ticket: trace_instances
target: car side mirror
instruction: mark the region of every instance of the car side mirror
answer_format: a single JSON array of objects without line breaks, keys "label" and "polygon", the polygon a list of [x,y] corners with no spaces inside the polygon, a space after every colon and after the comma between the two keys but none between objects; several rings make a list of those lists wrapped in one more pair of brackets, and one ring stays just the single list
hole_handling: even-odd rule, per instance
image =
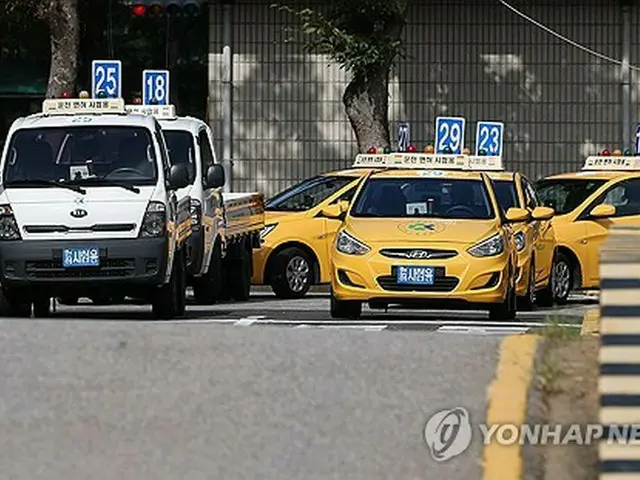
[{"label": "car side mirror", "polygon": [[614,216],[616,213],[616,207],[612,205],[606,204],[600,204],[593,208],[590,212],[589,216],[596,218],[606,218]]},{"label": "car side mirror", "polygon": [[214,164],[207,169],[205,180],[205,188],[217,188],[222,187],[225,183],[225,172],[223,167],[218,164]]},{"label": "car side mirror", "polygon": [[520,208],[509,208],[505,215],[507,223],[515,223],[527,221],[531,218],[530,214],[526,209]]},{"label": "car side mirror", "polygon": [[168,183],[170,188],[175,190],[183,188],[190,184],[190,178],[188,166],[185,164],[175,164],[170,167]]},{"label": "car side mirror", "polygon": [[534,208],[531,214],[531,218],[535,220],[548,220],[552,218],[555,214],[554,209],[547,207],[539,206]]},{"label": "car side mirror", "polygon": [[340,219],[343,213],[344,213],[342,209],[340,204],[333,204],[327,206],[323,208],[321,212],[323,217],[334,219]]}]

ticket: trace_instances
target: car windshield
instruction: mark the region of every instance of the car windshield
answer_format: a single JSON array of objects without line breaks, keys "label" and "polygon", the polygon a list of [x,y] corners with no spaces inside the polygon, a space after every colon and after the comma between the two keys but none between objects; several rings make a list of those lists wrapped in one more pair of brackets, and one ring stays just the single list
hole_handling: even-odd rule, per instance
[{"label": "car windshield", "polygon": [[189,172],[189,183],[194,183],[196,171],[195,164],[195,146],[193,136],[190,132],[175,130],[164,130],[164,134],[169,152],[169,159],[171,164],[186,164]]},{"label": "car windshield", "polygon": [[480,180],[431,178],[372,178],[366,183],[355,202],[350,215],[358,217],[401,218],[409,217],[432,218],[467,219],[489,219],[494,217],[494,213],[485,184]]},{"label": "car windshield", "polygon": [[306,180],[278,194],[268,201],[266,205],[266,210],[277,211],[304,211],[314,207],[350,183],[354,181],[354,177],[342,176],[331,176],[319,175]]},{"label": "car windshield", "polygon": [[46,186],[47,182],[80,185],[120,184],[131,185],[155,185],[157,176],[157,172],[154,146],[150,132],[146,128],[125,126],[119,127],[106,126],[92,127],[69,126],[18,130],[11,138],[3,174],[4,186]]},{"label": "car windshield", "polygon": [[553,208],[558,215],[566,214],[574,210],[578,206],[601,186],[606,182],[604,180],[582,179],[550,179],[546,180],[542,180],[536,183],[536,189],[543,205]]},{"label": "car windshield", "polygon": [[497,200],[500,206],[504,212],[511,208],[518,207],[519,205],[517,194],[515,187],[515,183],[512,181],[506,180],[502,180],[498,181],[494,181],[494,187]]}]

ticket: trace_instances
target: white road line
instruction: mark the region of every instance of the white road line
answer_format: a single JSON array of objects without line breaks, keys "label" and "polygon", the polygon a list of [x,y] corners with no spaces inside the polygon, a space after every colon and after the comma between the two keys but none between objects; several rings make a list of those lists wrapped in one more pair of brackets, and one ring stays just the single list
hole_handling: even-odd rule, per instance
[{"label": "white road line", "polygon": [[293,327],[297,329],[302,328],[308,329],[310,328],[329,329],[359,329],[367,331],[381,331],[387,328],[387,325],[348,325],[350,324],[342,325],[320,325],[314,324],[313,325],[307,324],[303,324]]},{"label": "white road line", "polygon": [[248,316],[243,318],[239,320],[234,323],[235,326],[250,326],[257,322],[262,320],[266,318],[265,316],[260,315],[257,315],[253,316]]},{"label": "white road line", "polygon": [[[522,328],[528,328],[545,327],[551,325],[549,322],[522,322],[518,321],[512,322],[468,320],[461,321],[451,320],[402,320],[398,319],[376,320],[365,320],[349,321],[344,325],[372,326],[415,325],[458,325],[466,327],[477,327]],[[276,320],[271,319],[257,321],[254,323],[265,324],[274,323],[284,325],[308,325],[313,326],[322,325],[323,320]],[[579,328],[581,325],[581,323],[554,324],[554,326]],[[329,323],[334,321],[327,320],[323,322]]]},{"label": "white road line", "polygon": [[526,333],[530,328],[506,327],[470,327],[448,326],[443,326],[437,329],[437,332],[442,333],[458,333],[469,334],[492,335],[522,333]]}]

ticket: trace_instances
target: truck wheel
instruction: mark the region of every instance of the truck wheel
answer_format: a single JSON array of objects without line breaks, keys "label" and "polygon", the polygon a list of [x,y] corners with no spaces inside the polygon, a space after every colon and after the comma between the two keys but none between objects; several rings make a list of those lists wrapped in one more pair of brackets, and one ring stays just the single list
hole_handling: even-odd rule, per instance
[{"label": "truck wheel", "polygon": [[155,318],[159,319],[168,320],[173,319],[177,314],[179,308],[178,301],[178,290],[180,259],[177,251],[174,260],[171,275],[169,282],[156,289],[152,301],[152,312]]},{"label": "truck wheel", "polygon": [[269,274],[272,289],[276,297],[285,299],[300,298],[304,297],[309,290],[312,282],[313,271],[312,264],[309,257],[306,252],[296,247],[291,247],[285,249],[278,253],[274,259],[273,266]]},{"label": "truck wheel", "polygon": [[177,272],[177,289],[176,293],[177,297],[176,302],[177,307],[176,316],[184,316],[186,309],[186,256],[183,251],[179,251],[177,259],[179,266]]},{"label": "truck wheel", "polygon": [[362,310],[362,303],[357,301],[345,301],[336,299],[332,291],[331,290],[330,305],[330,313],[332,318],[341,319],[351,319],[355,320],[360,318]]},{"label": "truck wheel", "polygon": [[8,317],[31,318],[31,303],[14,298],[4,293],[4,291],[0,291],[0,316],[4,317]]},{"label": "truck wheel", "polygon": [[204,305],[210,305],[215,303],[215,301],[221,299],[223,265],[220,242],[216,240],[212,254],[208,270],[202,277],[194,279],[193,291],[196,303]]},{"label": "truck wheel", "polygon": [[33,314],[34,318],[45,318],[50,317],[51,313],[51,299],[47,297],[48,298],[38,298],[33,301]]},{"label": "truck wheel", "polygon": [[227,265],[229,291],[231,298],[237,301],[246,301],[250,298],[251,280],[251,256],[245,245],[245,241],[240,243],[233,245],[233,250]]}]

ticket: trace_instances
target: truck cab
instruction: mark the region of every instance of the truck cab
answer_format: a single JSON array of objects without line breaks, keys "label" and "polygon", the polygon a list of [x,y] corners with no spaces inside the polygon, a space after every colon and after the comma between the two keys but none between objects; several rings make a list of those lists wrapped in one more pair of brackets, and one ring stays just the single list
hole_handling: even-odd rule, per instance
[{"label": "truck cab", "polygon": [[155,117],[161,126],[168,146],[170,165],[185,165],[189,174],[189,184],[178,191],[178,198],[189,198],[192,234],[187,244],[187,284],[192,287],[195,301],[199,304],[212,304],[220,300],[247,300],[250,294],[251,276],[253,272],[252,249],[259,245],[259,236],[264,224],[264,197],[258,193],[223,193],[221,189],[225,182],[224,170],[217,160],[212,133],[207,123],[195,117],[177,115],[173,105],[127,105],[127,111]]},{"label": "truck cab", "polygon": [[0,163],[0,284],[12,315],[44,317],[50,314],[51,298],[101,297],[105,298],[132,297],[151,304],[155,318],[170,319],[184,314],[186,282],[186,244],[192,232],[188,197],[178,198],[177,192],[190,184],[187,166],[171,165],[162,129],[153,117],[127,114],[123,100],[51,99],[44,101],[42,113],[18,119],[11,125]]}]

